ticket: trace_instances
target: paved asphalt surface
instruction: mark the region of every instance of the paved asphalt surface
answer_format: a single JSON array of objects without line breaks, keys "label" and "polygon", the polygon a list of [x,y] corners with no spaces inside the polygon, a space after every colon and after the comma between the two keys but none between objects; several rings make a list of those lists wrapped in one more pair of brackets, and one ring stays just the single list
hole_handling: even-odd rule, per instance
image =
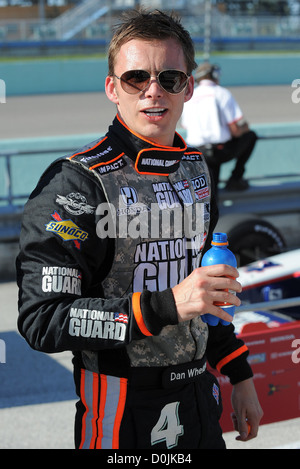
[{"label": "paved asphalt surface", "polygon": [[[0,283],[0,449],[73,449],[73,426],[76,398],[73,387],[71,357],[69,353],[47,355],[33,351],[20,336],[17,331],[17,288],[14,282]],[[17,97],[7,98],[7,103],[0,105],[0,139],[96,133],[102,135],[115,114],[114,106],[100,93]],[[288,86],[268,87],[239,87],[232,89],[250,123],[295,122],[300,121],[300,104],[293,104],[291,100],[292,88]],[[300,419],[292,419],[284,422],[262,425],[258,437],[247,443],[235,442],[236,432],[224,434],[228,449],[281,449],[300,448]]]}]

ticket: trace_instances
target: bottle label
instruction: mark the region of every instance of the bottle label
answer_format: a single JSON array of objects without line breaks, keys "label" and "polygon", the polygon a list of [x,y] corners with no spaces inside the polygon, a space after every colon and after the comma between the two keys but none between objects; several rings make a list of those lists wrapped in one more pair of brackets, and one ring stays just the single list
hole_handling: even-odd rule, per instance
[{"label": "bottle label", "polygon": [[[225,302],[214,302],[214,305],[222,308],[223,309],[229,308],[233,306],[231,303]],[[228,289],[223,290],[227,292],[228,292],[236,296],[236,292]],[[228,277],[233,279],[235,278],[233,277]]]}]

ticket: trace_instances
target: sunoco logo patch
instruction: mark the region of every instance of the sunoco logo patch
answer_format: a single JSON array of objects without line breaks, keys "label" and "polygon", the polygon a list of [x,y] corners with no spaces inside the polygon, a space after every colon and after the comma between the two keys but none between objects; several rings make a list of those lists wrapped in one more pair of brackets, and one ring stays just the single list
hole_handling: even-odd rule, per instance
[{"label": "sunoco logo patch", "polygon": [[46,227],[46,231],[52,232],[60,237],[65,241],[73,241],[77,249],[80,249],[81,245],[81,242],[85,241],[88,237],[88,233],[81,229],[71,220],[63,220],[57,212],[55,212],[51,215],[54,220],[45,225]]}]

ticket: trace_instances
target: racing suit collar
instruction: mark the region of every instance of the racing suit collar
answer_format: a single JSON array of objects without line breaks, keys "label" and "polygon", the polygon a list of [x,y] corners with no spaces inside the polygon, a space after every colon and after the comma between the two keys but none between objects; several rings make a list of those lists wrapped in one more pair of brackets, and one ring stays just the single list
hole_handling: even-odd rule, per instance
[{"label": "racing suit collar", "polygon": [[130,130],[121,120],[118,114],[109,128],[108,135],[132,161],[134,161],[136,171],[140,174],[163,175],[168,175],[178,170],[181,160],[187,148],[187,145],[180,135],[176,131],[174,138],[174,145],[173,147],[157,145]]}]

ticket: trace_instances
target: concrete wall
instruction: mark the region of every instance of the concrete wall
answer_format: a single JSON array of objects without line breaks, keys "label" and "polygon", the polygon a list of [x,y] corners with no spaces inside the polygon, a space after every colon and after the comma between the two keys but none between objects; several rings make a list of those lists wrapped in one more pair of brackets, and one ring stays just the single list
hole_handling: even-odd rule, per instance
[{"label": "concrete wall", "polygon": [[0,67],[0,78],[4,80],[6,84],[6,96],[58,93],[77,92],[104,91],[103,85],[107,70],[106,60],[96,59],[85,59],[53,60],[32,60],[8,62],[2,63]]},{"label": "concrete wall", "polygon": [[[86,59],[32,60],[23,60],[0,63],[0,78],[6,82],[6,96],[75,92],[87,92],[104,91],[104,80],[107,73],[107,59],[89,58]],[[291,84],[293,80],[300,77],[300,54],[234,54],[232,55],[214,55],[211,61],[221,66],[222,70],[222,85],[227,86],[256,85],[274,85]]]}]

